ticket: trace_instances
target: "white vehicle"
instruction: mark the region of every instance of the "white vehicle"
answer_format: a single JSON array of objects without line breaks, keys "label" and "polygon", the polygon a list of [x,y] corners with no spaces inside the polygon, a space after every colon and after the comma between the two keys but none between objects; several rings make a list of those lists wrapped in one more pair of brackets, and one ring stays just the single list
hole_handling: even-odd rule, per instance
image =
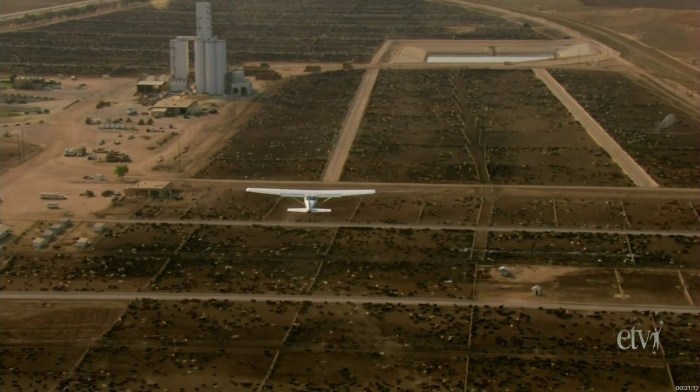
[{"label": "white vehicle", "polygon": [[322,203],[332,198],[337,198],[347,196],[367,195],[376,193],[375,190],[304,190],[286,189],[264,188],[247,188],[246,192],[276,195],[282,197],[303,198],[305,208],[289,208],[286,210],[290,212],[313,213],[318,213],[331,212],[332,209],[316,208],[319,199],[324,199],[320,202]]}]

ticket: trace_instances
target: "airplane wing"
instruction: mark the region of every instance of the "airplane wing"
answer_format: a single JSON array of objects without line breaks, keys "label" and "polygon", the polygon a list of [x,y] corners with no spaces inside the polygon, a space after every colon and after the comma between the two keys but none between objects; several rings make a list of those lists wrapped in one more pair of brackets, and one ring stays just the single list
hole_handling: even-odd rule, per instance
[{"label": "airplane wing", "polygon": [[309,197],[336,198],[346,196],[353,196],[373,194],[377,192],[374,190],[303,190],[287,189],[265,188],[247,188],[246,191],[249,192],[276,195],[283,197],[296,197],[300,198]]}]

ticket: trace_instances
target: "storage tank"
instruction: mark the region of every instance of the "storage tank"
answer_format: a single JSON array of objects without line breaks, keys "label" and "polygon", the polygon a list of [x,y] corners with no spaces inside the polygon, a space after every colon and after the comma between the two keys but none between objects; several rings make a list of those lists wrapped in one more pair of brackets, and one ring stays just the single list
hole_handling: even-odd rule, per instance
[{"label": "storage tank", "polygon": [[211,8],[210,3],[206,2],[196,2],[196,20],[197,36],[199,39],[206,40],[210,39],[212,36],[212,19]]},{"label": "storage tank", "polygon": [[217,89],[216,82],[217,84],[217,58],[217,40],[211,40],[209,41],[205,41],[205,53],[206,57],[205,61],[206,83],[206,89],[204,92],[211,94],[215,94]]},{"label": "storage tank", "polygon": [[216,47],[217,53],[216,55],[217,69],[215,77],[216,77],[216,89],[215,93],[220,95],[225,93],[225,75],[228,71],[227,60],[226,45],[226,41],[222,40],[218,40]]},{"label": "storage tank", "polygon": [[171,74],[173,78],[180,79],[186,79],[189,71],[189,63],[188,44],[187,40],[178,38],[170,40],[171,56]]},{"label": "storage tank", "polygon": [[204,41],[198,39],[194,41],[195,59],[195,81],[198,94],[206,91],[206,62],[205,45]]}]

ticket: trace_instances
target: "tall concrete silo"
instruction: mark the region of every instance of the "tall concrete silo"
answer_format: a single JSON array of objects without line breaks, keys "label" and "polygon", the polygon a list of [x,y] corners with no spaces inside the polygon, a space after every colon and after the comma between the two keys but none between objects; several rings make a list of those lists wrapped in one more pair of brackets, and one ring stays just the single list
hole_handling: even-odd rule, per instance
[{"label": "tall concrete silo", "polygon": [[207,40],[213,38],[212,27],[212,16],[211,7],[210,3],[206,2],[196,2],[196,18],[197,38],[203,40]]},{"label": "tall concrete silo", "polygon": [[174,92],[180,92],[186,90],[187,86],[189,70],[189,56],[188,39],[185,37],[180,37],[170,40],[170,71],[171,75],[170,86],[170,90]]},{"label": "tall concrete silo", "polygon": [[216,90],[215,94],[225,94],[225,76],[228,71],[227,57],[226,48],[226,41],[222,40],[218,40],[216,47],[216,60],[217,64],[216,79]]},{"label": "tall concrete silo", "polygon": [[195,64],[195,81],[197,92],[202,93],[206,92],[207,88],[206,79],[206,54],[205,41],[198,39],[194,40]]},{"label": "tall concrete silo", "polygon": [[216,94],[217,87],[216,82],[217,84],[217,40],[208,40],[204,42],[205,48],[205,56],[206,88],[206,92],[210,94]]},{"label": "tall concrete silo", "polygon": [[188,46],[190,41],[194,41],[195,73],[195,82],[198,93],[209,94],[225,94],[225,76],[228,69],[226,55],[226,42],[213,35],[211,5],[207,2],[196,2],[196,23],[197,35],[193,37],[178,37],[170,41],[171,61],[171,79],[176,87],[173,91],[184,91],[187,87],[187,79],[189,72],[189,57]]}]

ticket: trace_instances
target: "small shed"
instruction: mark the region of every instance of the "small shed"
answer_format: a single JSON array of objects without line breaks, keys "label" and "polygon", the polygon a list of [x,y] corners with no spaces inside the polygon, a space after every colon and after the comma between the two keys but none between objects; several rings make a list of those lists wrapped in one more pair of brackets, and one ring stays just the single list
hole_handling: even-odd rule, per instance
[{"label": "small shed", "polygon": [[174,116],[187,114],[192,115],[202,112],[196,101],[190,98],[179,96],[172,96],[174,97],[169,97],[157,102],[151,109],[151,115],[154,117],[164,112],[166,116]]},{"label": "small shed", "polygon": [[32,246],[37,250],[42,248],[45,247],[48,241],[44,238],[35,238],[32,242]]},{"label": "small shed", "polygon": [[52,230],[48,229],[50,230],[44,230],[41,235],[42,238],[49,240],[53,239],[56,234],[56,232]]},{"label": "small shed", "polygon": [[105,231],[106,229],[106,225],[103,223],[95,223],[93,226],[93,230],[97,233],[101,233]]},{"label": "small shed", "polygon": [[537,285],[536,285],[532,287],[531,290],[533,294],[533,295],[537,296],[541,296],[542,292],[542,290],[541,286]]},{"label": "small shed", "polygon": [[11,229],[8,225],[2,224],[0,224],[0,240],[2,240],[10,236],[11,234]]},{"label": "small shed", "polygon": [[167,82],[163,80],[142,80],[137,83],[137,92],[142,94],[159,93],[167,90]]},{"label": "small shed", "polygon": [[238,70],[232,72],[230,76],[231,82],[229,88],[229,94],[233,96],[238,96],[242,97],[250,95],[253,93],[253,89],[251,81],[246,79],[245,74],[243,70]]},{"label": "small shed", "polygon": [[90,246],[91,245],[91,241],[87,238],[85,237],[81,237],[74,244],[77,248],[84,249]]},{"label": "small shed", "polygon": [[164,108],[152,108],[150,112],[152,117],[155,118],[161,118],[166,116],[167,114],[168,109]]}]

